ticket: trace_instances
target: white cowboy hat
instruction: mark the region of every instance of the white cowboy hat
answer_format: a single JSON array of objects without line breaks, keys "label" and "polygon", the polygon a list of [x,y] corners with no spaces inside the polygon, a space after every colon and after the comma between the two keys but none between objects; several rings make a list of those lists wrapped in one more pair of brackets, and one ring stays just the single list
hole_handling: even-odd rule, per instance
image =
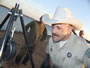
[{"label": "white cowboy hat", "polygon": [[64,8],[58,7],[55,12],[54,16],[51,18],[50,17],[48,14],[43,15],[42,20],[42,21],[51,26],[52,24],[63,23],[69,24],[73,26],[75,30],[80,30],[82,27],[82,25],[81,25],[79,20],[78,20],[72,16],[72,12],[70,11],[66,8]]}]

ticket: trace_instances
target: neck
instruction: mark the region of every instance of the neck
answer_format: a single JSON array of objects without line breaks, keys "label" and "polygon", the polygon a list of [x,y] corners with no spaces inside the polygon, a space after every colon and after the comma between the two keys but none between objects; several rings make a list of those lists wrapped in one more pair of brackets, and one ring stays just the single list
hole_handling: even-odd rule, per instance
[{"label": "neck", "polygon": [[70,34],[66,35],[63,41],[68,40],[71,34],[70,32]]}]

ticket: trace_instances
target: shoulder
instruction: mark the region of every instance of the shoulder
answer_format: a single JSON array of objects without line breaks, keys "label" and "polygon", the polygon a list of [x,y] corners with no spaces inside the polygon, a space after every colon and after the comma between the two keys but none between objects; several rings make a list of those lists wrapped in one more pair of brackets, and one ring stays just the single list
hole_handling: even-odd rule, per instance
[{"label": "shoulder", "polygon": [[75,41],[79,44],[84,44],[85,45],[86,44],[87,46],[87,43],[85,39],[80,37],[81,36],[74,35],[74,37]]},{"label": "shoulder", "polygon": [[88,44],[87,44],[86,40],[76,35],[73,35],[71,38],[74,45],[78,47],[82,50],[86,50],[88,48]]},{"label": "shoulder", "polygon": [[74,47],[75,48],[79,51],[81,52],[77,52],[80,54],[79,57],[83,57],[84,55],[88,57],[90,57],[89,54],[90,56],[90,48],[87,43],[86,40],[78,36],[74,36],[74,45],[73,43]]},{"label": "shoulder", "polygon": [[[84,38],[78,37],[78,38],[80,42],[80,47],[84,54],[85,53],[86,53],[90,52],[90,46],[89,48],[88,44]],[[88,55],[88,54],[87,53],[87,55]]]}]

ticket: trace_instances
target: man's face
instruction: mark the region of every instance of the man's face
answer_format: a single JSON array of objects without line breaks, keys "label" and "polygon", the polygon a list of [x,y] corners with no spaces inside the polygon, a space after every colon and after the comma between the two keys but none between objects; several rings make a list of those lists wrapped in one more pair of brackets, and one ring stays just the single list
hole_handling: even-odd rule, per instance
[{"label": "man's face", "polygon": [[82,32],[83,37],[84,36],[84,32]]},{"label": "man's face", "polygon": [[71,26],[67,24],[53,24],[52,27],[52,38],[54,42],[59,42],[60,41],[67,40],[71,31],[71,27],[70,29]]},{"label": "man's face", "polygon": [[84,32],[82,30],[81,35],[82,38],[84,36]]}]

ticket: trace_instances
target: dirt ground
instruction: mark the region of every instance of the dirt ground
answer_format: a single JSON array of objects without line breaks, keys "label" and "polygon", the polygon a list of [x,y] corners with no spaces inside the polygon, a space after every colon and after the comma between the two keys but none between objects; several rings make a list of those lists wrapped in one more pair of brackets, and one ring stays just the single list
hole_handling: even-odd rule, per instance
[{"label": "dirt ground", "polygon": [[[44,60],[45,54],[45,49],[47,45],[49,36],[48,36],[46,40],[42,42],[38,43],[37,44],[35,47],[35,49],[33,55],[33,59],[35,67],[36,68],[40,68],[40,66],[43,60]],[[12,59],[7,61],[4,61],[3,64],[3,68],[32,68],[31,65],[30,61],[28,61],[27,65],[24,65],[20,63],[21,64],[16,65],[14,61],[16,56]],[[17,46],[16,55],[17,55],[19,51],[22,46],[23,44],[24,46],[24,38],[23,33],[19,32],[15,32],[14,38],[16,42],[16,48]],[[1,31],[0,34],[0,38],[4,35],[4,31]]]}]

